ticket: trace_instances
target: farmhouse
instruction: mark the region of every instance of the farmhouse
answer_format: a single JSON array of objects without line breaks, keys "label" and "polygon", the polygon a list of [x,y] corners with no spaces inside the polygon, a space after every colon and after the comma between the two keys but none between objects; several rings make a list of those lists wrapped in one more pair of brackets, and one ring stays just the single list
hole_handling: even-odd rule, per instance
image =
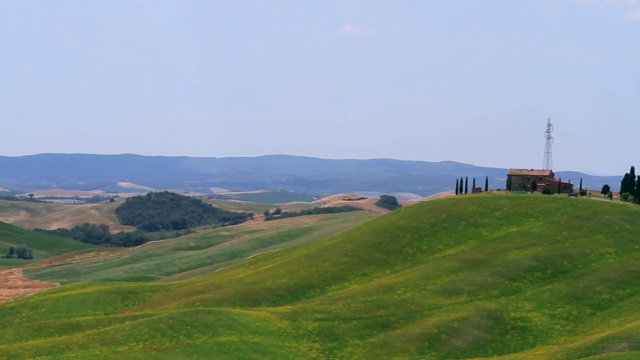
[{"label": "farmhouse", "polygon": [[507,176],[507,190],[512,191],[530,191],[535,183],[536,187],[536,191],[542,191],[545,187],[549,187],[553,192],[568,193],[573,193],[573,185],[569,182],[556,179],[552,170],[522,169],[509,169]]}]

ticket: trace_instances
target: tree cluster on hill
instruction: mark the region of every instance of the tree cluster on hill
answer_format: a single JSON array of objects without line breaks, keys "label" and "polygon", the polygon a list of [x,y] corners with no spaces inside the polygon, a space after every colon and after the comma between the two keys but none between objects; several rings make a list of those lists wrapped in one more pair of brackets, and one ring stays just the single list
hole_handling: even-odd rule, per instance
[{"label": "tree cluster on hill", "polygon": [[379,200],[375,203],[375,205],[381,208],[393,211],[394,210],[398,208],[402,207],[402,205],[398,203],[397,199],[395,196],[387,195],[381,195]]},{"label": "tree cluster on hill", "polygon": [[349,206],[342,206],[338,207],[316,207],[312,209],[305,210],[301,210],[296,212],[292,212],[282,211],[279,207],[272,213],[265,211],[264,215],[265,215],[264,221],[268,221],[286,218],[309,215],[328,214],[348,212],[355,211],[361,211],[361,209],[355,207]]},{"label": "tree cluster on hill", "polygon": [[29,259],[33,259],[33,253],[31,249],[30,249],[25,245],[13,246],[13,245],[9,247],[8,253],[4,256],[2,257],[7,258]]},{"label": "tree cluster on hill", "polygon": [[90,224],[86,223],[69,229],[61,228],[53,230],[35,229],[35,231],[68,237],[78,241],[95,245],[102,246],[129,247],[139,246],[151,240],[149,236],[142,231],[124,232],[120,232],[116,234],[111,233],[108,226],[103,224]]},{"label": "tree cluster on hill", "polygon": [[128,198],[123,204],[116,208],[115,212],[120,222],[125,225],[135,226],[140,230],[150,232],[168,230],[181,230],[205,225],[224,226],[238,224],[250,219],[253,215],[249,213],[240,213],[223,210],[206,203],[199,199],[198,199],[166,191],[162,192],[152,192],[145,195]]}]

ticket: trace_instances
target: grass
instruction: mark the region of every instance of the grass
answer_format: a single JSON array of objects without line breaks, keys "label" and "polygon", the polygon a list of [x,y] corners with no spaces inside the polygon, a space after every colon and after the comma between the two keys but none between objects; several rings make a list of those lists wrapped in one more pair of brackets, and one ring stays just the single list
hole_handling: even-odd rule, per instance
[{"label": "grass", "polygon": [[64,286],[0,306],[0,340],[0,355],[13,358],[77,357],[118,358],[204,358],[239,359],[262,358],[355,359],[387,358],[392,359],[634,359],[640,356],[640,261],[640,230],[636,226],[640,208],[615,203],[535,195],[497,195],[485,194],[432,201],[406,207],[325,239],[256,256],[211,273],[174,282],[158,283],[93,283]]},{"label": "grass", "polygon": [[12,225],[0,222],[0,255],[3,256],[8,253],[9,246],[14,246],[25,245],[33,251],[33,259],[26,260],[22,259],[15,259],[0,258],[0,266],[19,266],[54,256],[78,250],[94,248],[94,246],[63,237],[41,233],[38,233],[22,229]]},{"label": "grass", "polygon": [[358,212],[358,213],[311,216],[302,218],[282,220],[280,224],[264,223],[257,223],[207,230],[178,238],[148,243],[117,255],[87,262],[24,270],[27,276],[41,280],[68,283],[95,281],[153,281],[168,278],[172,280],[193,276],[213,271],[251,256],[319,239],[339,232],[376,217],[374,213]]}]

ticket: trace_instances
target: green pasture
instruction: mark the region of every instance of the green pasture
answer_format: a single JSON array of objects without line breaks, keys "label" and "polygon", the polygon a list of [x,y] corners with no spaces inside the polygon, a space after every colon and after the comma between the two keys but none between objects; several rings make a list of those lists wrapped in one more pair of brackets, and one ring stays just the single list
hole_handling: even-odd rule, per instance
[{"label": "green pasture", "polygon": [[[533,194],[484,194],[431,201],[409,206],[317,241],[303,243],[226,266],[220,270],[179,281],[158,283],[88,283],[63,286],[0,306],[0,358],[85,358],[114,359],[118,358],[327,359],[635,359],[640,357],[640,234],[636,219],[640,216],[640,207],[618,203]],[[190,245],[176,246],[172,251],[207,251],[195,237]],[[130,268],[131,277],[139,270]]]},{"label": "green pasture", "polygon": [[24,259],[18,259],[0,258],[0,266],[18,266],[23,265],[57,255],[83,249],[94,248],[94,246],[76,241],[68,238],[25,230],[12,225],[0,222],[0,257],[7,254],[10,246],[16,246],[25,245],[33,251],[33,259],[26,260]]},{"label": "green pasture", "polygon": [[279,224],[263,223],[262,222],[207,230],[173,239],[152,242],[116,255],[92,261],[24,270],[27,276],[41,280],[68,283],[92,281],[137,281],[172,280],[196,275],[213,271],[251,256],[319,239],[337,233],[378,216],[378,214],[367,212],[353,212],[355,213],[312,216],[296,219],[279,220]]}]

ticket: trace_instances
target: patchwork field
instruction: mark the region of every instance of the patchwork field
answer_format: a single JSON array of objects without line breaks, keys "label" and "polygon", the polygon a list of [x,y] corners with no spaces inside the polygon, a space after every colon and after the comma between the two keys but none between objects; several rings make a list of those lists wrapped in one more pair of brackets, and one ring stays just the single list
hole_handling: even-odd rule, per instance
[{"label": "patchwork field", "polygon": [[[0,306],[0,355],[9,358],[113,358],[146,359],[204,358],[237,359],[367,359],[378,358],[401,359],[637,359],[640,355],[640,231],[637,227],[639,206],[558,196],[482,194],[424,202],[401,209],[323,239],[260,254],[208,273],[171,282],[90,282],[62,286]],[[195,255],[207,240],[203,237],[181,250]],[[145,276],[147,269],[127,269],[129,276]],[[208,235],[224,244],[224,234],[212,232]],[[167,259],[166,266],[173,266],[176,260]],[[83,281],[78,275],[67,282]]]},{"label": "patchwork field", "polygon": [[[132,231],[135,227],[120,224],[114,211],[125,199],[119,199],[113,202],[104,202],[88,204],[66,204],[42,202],[14,201],[0,200],[0,221],[15,225],[27,229],[41,228],[49,230],[60,228],[69,228],[86,223],[107,225],[112,232]],[[309,209],[314,207],[341,206],[349,205],[365,210],[383,213],[387,211],[374,205],[376,199],[365,199],[357,201],[343,201],[342,199],[359,197],[354,194],[340,194],[309,202],[296,202],[281,204],[267,204],[248,201],[204,199],[206,202],[225,210],[240,212],[251,212],[255,214],[257,219],[261,222],[260,216],[266,210],[273,210],[278,207],[286,211],[298,211],[302,209]],[[411,202],[402,202],[406,205]]]}]

